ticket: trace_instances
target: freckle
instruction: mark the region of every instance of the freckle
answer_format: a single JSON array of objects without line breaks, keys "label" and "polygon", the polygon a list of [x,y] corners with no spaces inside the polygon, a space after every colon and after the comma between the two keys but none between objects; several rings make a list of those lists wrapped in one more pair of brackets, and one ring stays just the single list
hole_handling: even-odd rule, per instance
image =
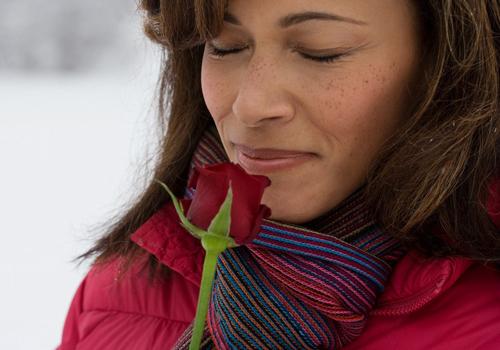
[{"label": "freckle", "polygon": [[365,85],[366,84],[369,83],[369,80],[364,80]]},{"label": "freckle", "polygon": [[335,81],[334,80],[330,80],[332,81],[329,81],[325,89],[327,90],[331,90],[329,89],[334,88],[335,84]]}]

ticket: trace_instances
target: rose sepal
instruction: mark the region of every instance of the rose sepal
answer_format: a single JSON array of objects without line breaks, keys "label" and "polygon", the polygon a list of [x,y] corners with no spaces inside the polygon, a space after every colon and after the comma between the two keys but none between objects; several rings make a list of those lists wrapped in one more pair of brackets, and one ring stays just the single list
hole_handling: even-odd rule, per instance
[{"label": "rose sepal", "polygon": [[167,186],[162,182],[158,180],[153,180],[158,183],[166,190],[169,195],[171,199],[175,209],[181,221],[182,226],[189,232],[194,236],[200,240],[203,236],[206,231],[194,225],[190,222],[188,220],[185,216],[183,212],[182,207],[179,201]]},{"label": "rose sepal", "polygon": [[230,226],[231,222],[231,212],[232,198],[233,198],[231,186],[231,181],[229,181],[229,185],[227,193],[224,201],[220,207],[218,212],[212,219],[207,231],[215,234],[221,236],[229,237]]},{"label": "rose sepal", "polygon": [[209,227],[206,231],[192,224],[187,218],[184,213],[181,205],[179,201],[169,188],[162,182],[158,180],[153,180],[158,183],[166,190],[170,197],[177,213],[181,221],[182,226],[195,237],[201,240],[203,236],[211,232],[227,237],[227,248],[233,248],[239,246],[229,234],[230,222],[230,210],[232,203],[232,190],[230,186],[225,200],[221,206],[220,210],[212,220]]}]

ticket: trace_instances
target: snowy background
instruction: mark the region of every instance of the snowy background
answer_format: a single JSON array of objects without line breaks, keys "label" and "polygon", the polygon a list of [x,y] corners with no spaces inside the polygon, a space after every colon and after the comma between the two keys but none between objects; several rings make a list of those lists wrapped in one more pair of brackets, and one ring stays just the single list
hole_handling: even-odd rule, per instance
[{"label": "snowy background", "polygon": [[157,138],[153,103],[160,56],[157,48],[149,43],[141,31],[141,16],[134,0],[0,0],[0,202],[1,233],[0,258],[0,349],[54,349],[59,343],[65,316],[74,293],[89,265],[84,264],[79,267],[70,261],[86,249],[104,223],[143,188],[148,167],[145,161],[153,152]]}]

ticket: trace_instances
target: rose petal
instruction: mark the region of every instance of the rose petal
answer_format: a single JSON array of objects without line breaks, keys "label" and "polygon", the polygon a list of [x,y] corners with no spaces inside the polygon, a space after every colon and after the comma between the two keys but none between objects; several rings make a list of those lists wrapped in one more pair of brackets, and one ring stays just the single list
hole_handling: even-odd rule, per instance
[{"label": "rose petal", "polygon": [[262,219],[270,215],[270,208],[261,205],[262,196],[266,187],[272,183],[266,176],[248,174],[239,164],[229,163],[221,163],[202,167],[195,167],[192,177],[188,181],[190,187],[197,188],[188,210],[187,217],[196,226],[206,229],[218,211],[226,196],[230,182],[233,192],[233,204],[231,210],[231,221],[230,234],[238,244],[252,240],[258,232]]}]

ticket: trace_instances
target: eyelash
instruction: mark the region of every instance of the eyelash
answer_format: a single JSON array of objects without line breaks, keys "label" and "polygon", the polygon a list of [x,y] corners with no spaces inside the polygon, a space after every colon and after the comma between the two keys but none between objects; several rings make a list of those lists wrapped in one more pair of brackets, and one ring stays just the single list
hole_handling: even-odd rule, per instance
[{"label": "eyelash", "polygon": [[[212,44],[206,43],[210,54],[219,58],[223,57],[230,54],[237,53],[245,48],[235,48],[227,49],[217,48]],[[338,54],[326,56],[314,56],[310,55],[300,52],[298,52],[301,56],[307,59],[318,62],[323,63],[331,63],[341,58],[344,54]]]}]

